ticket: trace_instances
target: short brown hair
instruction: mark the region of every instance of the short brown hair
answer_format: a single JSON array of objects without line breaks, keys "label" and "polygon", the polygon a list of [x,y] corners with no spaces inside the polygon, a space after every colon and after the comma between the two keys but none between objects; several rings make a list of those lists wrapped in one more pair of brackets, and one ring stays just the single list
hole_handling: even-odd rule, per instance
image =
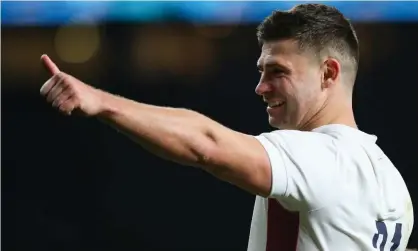
[{"label": "short brown hair", "polygon": [[321,4],[300,4],[287,11],[274,11],[270,16],[266,17],[262,23],[257,27],[257,37],[260,44],[261,45],[267,42],[271,42],[288,39],[292,39],[298,42],[300,49],[310,49],[317,53],[320,53],[327,49],[331,49],[345,59],[349,59],[353,64],[356,73],[359,61],[359,44],[357,36],[353,27],[349,20],[339,11],[334,7]]}]

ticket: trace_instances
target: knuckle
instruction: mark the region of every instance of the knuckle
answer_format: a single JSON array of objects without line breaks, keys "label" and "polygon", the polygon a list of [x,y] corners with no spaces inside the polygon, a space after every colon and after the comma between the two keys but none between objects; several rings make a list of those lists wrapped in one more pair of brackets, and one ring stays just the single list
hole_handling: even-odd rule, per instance
[{"label": "knuckle", "polygon": [[62,72],[61,72],[54,75],[55,79],[55,81],[56,81],[58,85],[63,86],[65,86],[69,84],[68,77],[68,75]]},{"label": "knuckle", "polygon": [[61,95],[54,101],[57,107],[58,107],[65,103],[67,98],[65,95]]},{"label": "knuckle", "polygon": [[75,88],[67,88],[66,91],[67,95],[72,96],[76,96],[76,92]]},{"label": "knuckle", "polygon": [[61,106],[60,105],[59,110],[60,112],[64,114],[68,114],[69,112],[67,109]]},{"label": "knuckle", "polygon": [[62,87],[66,88],[71,86],[71,82],[67,80],[69,79],[68,78],[65,78],[61,79],[60,83]]},{"label": "knuckle", "polygon": [[54,77],[56,77],[58,79],[63,79],[67,77],[65,76],[69,76],[63,72],[60,72],[54,75]]},{"label": "knuckle", "polygon": [[76,104],[80,103],[80,98],[78,94],[77,96],[77,94],[74,90],[74,93],[72,95],[72,101],[75,105]]},{"label": "knuckle", "polygon": [[47,102],[53,102],[55,99],[55,97],[51,94],[50,93],[47,97]]},{"label": "knuckle", "polygon": [[51,82],[54,82],[59,83],[62,79],[62,74],[61,76],[58,72],[58,74],[56,74],[51,78]]},{"label": "knuckle", "polygon": [[56,99],[52,102],[52,106],[55,107],[59,107],[60,103],[59,99]]},{"label": "knuckle", "polygon": [[70,109],[70,108],[69,104],[66,102],[64,103],[59,106],[59,110],[65,113],[67,113]]}]

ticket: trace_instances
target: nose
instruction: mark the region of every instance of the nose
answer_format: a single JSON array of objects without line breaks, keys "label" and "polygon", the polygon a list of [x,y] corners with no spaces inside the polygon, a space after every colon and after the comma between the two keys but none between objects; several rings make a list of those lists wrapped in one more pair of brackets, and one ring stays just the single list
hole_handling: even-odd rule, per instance
[{"label": "nose", "polygon": [[268,92],[272,91],[272,87],[271,86],[268,82],[264,81],[261,79],[257,85],[255,89],[255,92],[256,94],[261,96]]}]

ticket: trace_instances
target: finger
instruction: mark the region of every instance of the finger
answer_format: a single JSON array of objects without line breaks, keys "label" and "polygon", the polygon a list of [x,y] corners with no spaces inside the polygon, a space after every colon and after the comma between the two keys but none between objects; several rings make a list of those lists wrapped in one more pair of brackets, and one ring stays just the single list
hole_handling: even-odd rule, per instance
[{"label": "finger", "polygon": [[63,79],[59,79],[56,83],[51,89],[47,95],[47,102],[51,102],[58,98],[60,95],[68,89],[68,85],[65,85]]},{"label": "finger", "polygon": [[57,82],[57,78],[54,76],[44,83],[40,89],[40,93],[42,96],[46,96],[49,92],[54,86]]},{"label": "finger", "polygon": [[60,71],[59,69],[53,61],[45,54],[44,53],[41,57],[41,60],[44,66],[51,75],[54,75],[59,73]]},{"label": "finger", "polygon": [[55,85],[59,82],[60,78],[62,78],[61,74],[56,74],[58,75],[55,75],[45,82],[40,89],[40,92],[42,96],[46,96]]},{"label": "finger", "polygon": [[58,108],[65,102],[69,99],[71,98],[71,94],[67,92],[63,91],[60,95],[55,98],[52,103],[52,106]]},{"label": "finger", "polygon": [[77,105],[75,99],[71,97],[69,97],[66,101],[61,104],[58,108],[61,112],[67,115],[71,115],[71,114],[75,108],[76,110]]}]

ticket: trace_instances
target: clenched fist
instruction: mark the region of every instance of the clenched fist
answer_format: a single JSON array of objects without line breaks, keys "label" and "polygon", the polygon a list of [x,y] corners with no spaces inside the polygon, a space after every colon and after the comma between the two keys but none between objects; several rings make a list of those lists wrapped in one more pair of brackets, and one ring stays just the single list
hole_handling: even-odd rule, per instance
[{"label": "clenched fist", "polygon": [[40,90],[41,95],[45,97],[48,102],[52,104],[52,106],[58,109],[65,114],[70,115],[75,111],[86,116],[94,116],[98,114],[102,111],[102,92],[84,83],[70,75],[60,71],[53,61],[46,55],[42,55],[41,60],[45,67],[50,73],[52,76],[49,80],[44,83]]}]

